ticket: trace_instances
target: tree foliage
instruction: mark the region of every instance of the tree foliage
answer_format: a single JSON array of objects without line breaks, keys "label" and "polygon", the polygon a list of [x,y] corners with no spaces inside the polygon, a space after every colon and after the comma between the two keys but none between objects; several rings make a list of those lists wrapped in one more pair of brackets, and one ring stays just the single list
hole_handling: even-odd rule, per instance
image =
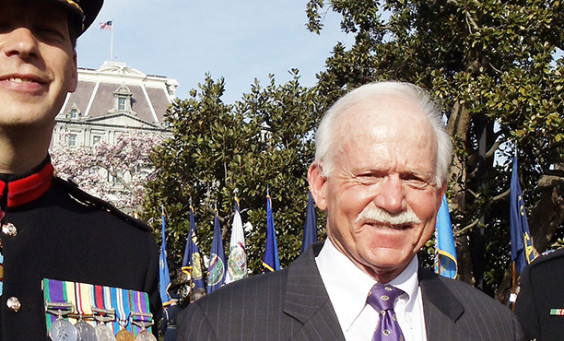
[{"label": "tree foliage", "polygon": [[262,87],[256,80],[250,91],[234,104],[225,104],[221,99],[225,85],[224,79],[214,80],[208,75],[198,90],[192,90],[188,99],[176,101],[168,111],[166,119],[171,124],[173,135],[158,148],[152,158],[157,173],[155,179],[147,185],[148,191],[145,202],[145,220],[153,219],[156,225],[162,203],[167,213],[167,238],[168,258],[171,268],[177,268],[181,263],[189,227],[189,211],[191,202],[194,209],[200,250],[209,256],[213,232],[213,213],[217,206],[222,227],[223,240],[229,240],[233,213],[235,194],[239,198],[243,222],[253,226],[247,230],[246,241],[249,267],[255,274],[263,271],[262,263],[266,234],[266,195],[271,195],[281,265],[286,266],[299,255],[305,219],[308,191],[306,176],[308,165],[313,160],[312,130],[316,125],[319,118],[318,101],[313,90],[300,86],[298,71],[293,69],[294,79],[283,85],[276,85],[273,75],[268,86]]},{"label": "tree foliage", "polygon": [[537,251],[542,252],[555,241],[554,235],[562,226],[564,218],[564,170],[563,73],[564,11],[560,1],[533,1],[465,0],[419,1],[310,0],[307,7],[309,29],[318,33],[323,27],[323,11],[334,11],[342,15],[341,28],[356,37],[351,48],[338,44],[327,61],[326,70],[319,74],[319,92],[331,101],[348,89],[376,80],[399,80],[412,82],[430,91],[438,101],[448,121],[448,130],[455,143],[456,149],[451,168],[448,193],[458,249],[459,275],[465,281],[483,285],[484,290],[492,294],[503,278],[509,263],[509,231],[508,196],[511,159],[517,146],[525,199],[529,209],[531,230]]}]

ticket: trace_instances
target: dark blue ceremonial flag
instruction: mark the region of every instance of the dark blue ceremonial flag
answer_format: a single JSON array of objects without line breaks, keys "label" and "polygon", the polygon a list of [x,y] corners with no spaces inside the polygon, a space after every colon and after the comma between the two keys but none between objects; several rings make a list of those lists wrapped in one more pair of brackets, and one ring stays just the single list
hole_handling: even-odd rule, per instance
[{"label": "dark blue ceremonial flag", "polygon": [[518,176],[518,166],[517,157],[515,154],[513,161],[513,166],[510,191],[510,221],[511,243],[511,259],[515,262],[517,270],[521,273],[525,266],[531,262],[534,257],[533,250],[525,209],[523,198]]},{"label": "dark blue ceremonial flag", "polygon": [[211,251],[210,258],[210,262],[208,270],[208,274],[207,293],[211,293],[222,286],[224,284],[225,278],[226,269],[225,264],[225,252],[223,246],[221,228],[219,223],[218,214],[217,210],[215,211],[214,226],[214,234]]},{"label": "dark blue ceremonial flag", "polygon": [[160,285],[159,289],[160,291],[160,295],[163,306],[170,304],[170,297],[168,293],[168,290],[171,283],[169,270],[167,261],[166,256],[166,250],[165,227],[165,220],[164,207],[162,210],[162,241],[160,254],[159,265],[159,279]]},{"label": "dark blue ceremonial flag", "polygon": [[315,207],[313,199],[311,192],[309,192],[308,204],[307,206],[306,221],[304,231],[302,247],[302,253],[313,243],[317,241],[317,225],[316,220]]},{"label": "dark blue ceremonial flag", "polygon": [[203,271],[201,255],[197,243],[197,238],[193,208],[190,206],[190,223],[189,232],[184,253],[182,266],[182,270],[190,275],[191,281],[191,289],[200,289],[205,290],[205,285],[203,275]]},{"label": "dark blue ceremonial flag", "polygon": [[266,245],[263,263],[263,265],[267,270],[272,272],[280,270],[280,265],[277,244],[275,232],[274,223],[271,205],[271,197],[267,194],[267,228]]}]

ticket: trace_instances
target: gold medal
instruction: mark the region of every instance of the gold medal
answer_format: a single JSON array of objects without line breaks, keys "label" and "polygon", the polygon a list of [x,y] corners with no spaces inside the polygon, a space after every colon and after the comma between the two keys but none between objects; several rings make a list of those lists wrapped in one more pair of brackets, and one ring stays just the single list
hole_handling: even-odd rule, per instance
[{"label": "gold medal", "polygon": [[116,341],[135,341],[135,338],[133,334],[126,329],[124,328],[122,328],[116,335]]}]

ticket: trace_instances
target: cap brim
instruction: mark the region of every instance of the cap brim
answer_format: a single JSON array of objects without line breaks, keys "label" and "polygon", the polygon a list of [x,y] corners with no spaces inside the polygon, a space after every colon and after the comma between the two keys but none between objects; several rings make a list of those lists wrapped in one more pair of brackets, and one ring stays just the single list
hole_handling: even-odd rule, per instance
[{"label": "cap brim", "polygon": [[97,16],[103,4],[103,0],[57,0],[79,16],[82,22],[82,26],[79,30],[80,34],[87,30],[91,25]]}]

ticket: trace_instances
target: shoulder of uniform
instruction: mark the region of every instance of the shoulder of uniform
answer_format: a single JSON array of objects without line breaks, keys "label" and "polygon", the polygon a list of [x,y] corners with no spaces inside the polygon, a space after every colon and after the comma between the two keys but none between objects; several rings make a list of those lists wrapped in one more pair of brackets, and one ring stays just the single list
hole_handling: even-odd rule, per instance
[{"label": "shoulder of uniform", "polygon": [[95,208],[113,215],[136,227],[145,231],[152,231],[150,227],[141,221],[124,213],[109,203],[92,195],[87,193],[79,188],[77,184],[71,181],[55,177],[53,181],[56,184],[60,186],[73,198],[84,205]]},{"label": "shoulder of uniform", "polygon": [[539,265],[540,264],[544,264],[555,261],[564,261],[564,248],[560,248],[547,254],[544,254],[536,258],[530,265],[530,267],[534,267]]}]

